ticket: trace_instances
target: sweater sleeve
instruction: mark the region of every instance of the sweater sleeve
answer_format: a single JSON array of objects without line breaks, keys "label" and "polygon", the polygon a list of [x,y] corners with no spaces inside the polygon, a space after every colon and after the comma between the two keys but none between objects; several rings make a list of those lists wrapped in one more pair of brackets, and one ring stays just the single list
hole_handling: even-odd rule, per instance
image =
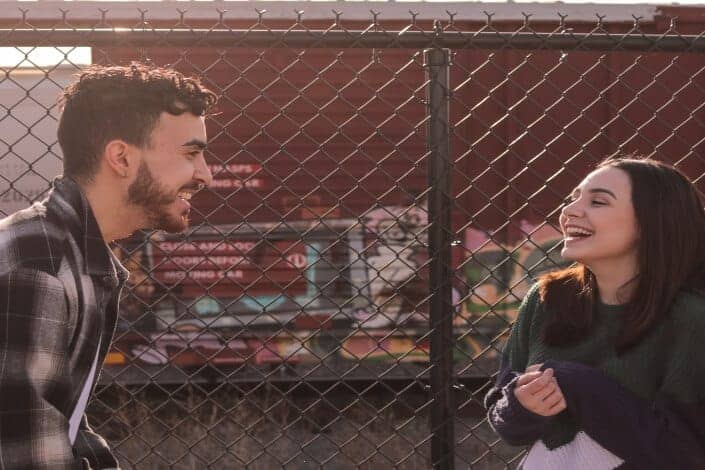
[{"label": "sweater sleeve", "polygon": [[526,409],[519,403],[514,394],[514,390],[518,378],[526,368],[528,359],[528,346],[530,331],[531,319],[538,302],[538,290],[536,285],[529,290],[520,307],[517,318],[503,351],[500,369],[493,386],[485,397],[485,405],[489,422],[492,427],[499,436],[510,445],[527,445],[539,440],[552,418],[538,415]]},{"label": "sweater sleeve", "polygon": [[705,409],[702,405],[688,408],[688,412],[695,415],[684,415],[685,408],[669,401],[659,400],[652,403],[638,397],[599,370],[581,364],[548,360],[543,364],[542,369],[552,368],[565,398],[568,410],[584,431],[598,443],[636,468],[705,469],[705,455],[702,439],[688,422],[694,420],[701,423],[705,420]]}]

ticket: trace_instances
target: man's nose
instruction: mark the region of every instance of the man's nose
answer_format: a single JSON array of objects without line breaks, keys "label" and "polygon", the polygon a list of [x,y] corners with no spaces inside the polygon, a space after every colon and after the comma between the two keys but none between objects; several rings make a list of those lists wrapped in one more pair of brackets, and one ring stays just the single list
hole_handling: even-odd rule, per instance
[{"label": "man's nose", "polygon": [[213,178],[212,174],[205,160],[205,156],[202,154],[198,159],[195,168],[194,175],[194,179],[200,182],[203,186],[208,187],[211,185]]}]

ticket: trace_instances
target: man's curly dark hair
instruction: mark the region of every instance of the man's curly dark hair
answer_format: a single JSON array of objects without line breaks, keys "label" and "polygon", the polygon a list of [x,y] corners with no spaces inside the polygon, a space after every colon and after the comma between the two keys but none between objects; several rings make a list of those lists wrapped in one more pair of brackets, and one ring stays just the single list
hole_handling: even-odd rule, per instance
[{"label": "man's curly dark hair", "polygon": [[90,181],[98,170],[101,156],[106,144],[112,140],[119,139],[143,149],[150,145],[150,137],[162,112],[178,115],[188,112],[196,116],[206,116],[218,100],[216,94],[204,87],[198,79],[186,77],[175,70],[134,62],[127,66],[90,66],[81,73],[76,81],[64,89],[59,101],[62,111],[58,128],[58,140],[64,156],[64,175],[83,181]]}]

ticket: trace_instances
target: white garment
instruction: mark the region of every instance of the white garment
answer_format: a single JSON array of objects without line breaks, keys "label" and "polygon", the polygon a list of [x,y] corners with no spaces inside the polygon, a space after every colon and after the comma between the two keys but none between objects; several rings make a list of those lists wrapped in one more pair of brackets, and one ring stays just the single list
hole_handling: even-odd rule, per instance
[{"label": "white garment", "polygon": [[73,445],[75,441],[80,423],[85,411],[96,371],[98,359],[100,351],[100,339],[96,349],[96,354],[90,371],[88,377],[87,377],[77,403],[70,417],[69,435],[71,444]]},{"label": "white garment", "polygon": [[571,442],[550,451],[540,439],[534,443],[519,467],[523,470],[611,470],[621,465],[624,461],[603,447],[581,430]]}]

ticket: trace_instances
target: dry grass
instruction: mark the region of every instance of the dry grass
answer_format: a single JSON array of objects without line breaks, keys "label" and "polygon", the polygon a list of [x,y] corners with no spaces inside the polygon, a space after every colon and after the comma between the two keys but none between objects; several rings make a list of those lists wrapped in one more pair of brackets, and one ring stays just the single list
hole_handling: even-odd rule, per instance
[{"label": "dry grass", "polygon": [[[311,389],[287,391],[263,383],[247,390],[231,385],[222,385],[216,389],[189,384],[175,389],[160,388],[153,385],[146,388],[129,390],[113,386],[100,391],[89,410],[90,424],[110,441],[124,469],[177,469],[181,470],[226,469],[266,470],[283,468],[300,470],[321,468],[341,470],[422,469],[430,469],[430,438],[427,395],[418,389],[395,392],[379,387],[361,394],[339,385],[324,392]],[[456,468],[491,469],[507,468],[507,462],[520,450],[500,444],[486,423],[480,409],[472,403],[456,416]]]}]

